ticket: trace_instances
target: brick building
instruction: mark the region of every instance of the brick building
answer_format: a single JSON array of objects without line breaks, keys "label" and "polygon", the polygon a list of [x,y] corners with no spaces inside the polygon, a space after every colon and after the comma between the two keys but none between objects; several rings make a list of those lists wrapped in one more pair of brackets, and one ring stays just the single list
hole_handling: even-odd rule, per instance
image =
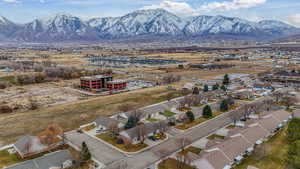
[{"label": "brick building", "polygon": [[116,80],[112,81],[109,81],[107,84],[107,88],[110,90],[116,90],[125,89],[127,86],[127,82],[124,80]]},{"label": "brick building", "polygon": [[82,77],[80,80],[80,84],[81,88],[88,89],[96,89],[107,88],[107,84],[108,82],[113,80],[113,77],[111,76],[98,75],[94,76]]}]

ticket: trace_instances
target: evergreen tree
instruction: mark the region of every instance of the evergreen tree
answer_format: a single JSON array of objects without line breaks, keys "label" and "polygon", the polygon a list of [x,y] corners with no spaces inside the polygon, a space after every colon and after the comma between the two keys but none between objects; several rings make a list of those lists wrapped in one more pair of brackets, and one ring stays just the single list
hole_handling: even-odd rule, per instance
[{"label": "evergreen tree", "polygon": [[212,111],[210,106],[208,105],[206,105],[203,109],[203,114],[202,114],[204,118],[208,118],[212,117]]},{"label": "evergreen tree", "polygon": [[82,142],[82,145],[80,155],[80,160],[81,162],[85,162],[91,159],[91,154],[85,142]]},{"label": "evergreen tree", "polygon": [[200,91],[199,93],[199,88],[198,87],[194,87],[193,92],[194,95],[199,95]]},{"label": "evergreen tree", "polygon": [[225,85],[223,85],[219,88],[222,89],[223,91],[227,91],[227,89]]},{"label": "evergreen tree", "polygon": [[225,74],[223,80],[223,85],[229,85],[230,81],[229,76],[228,74]]},{"label": "evergreen tree", "polygon": [[220,105],[220,111],[224,112],[228,111],[229,107],[227,101],[225,100],[223,100]]},{"label": "evergreen tree", "polygon": [[124,127],[125,129],[129,129],[135,127],[137,125],[138,121],[138,119],[137,118],[133,116],[129,116],[128,120]]},{"label": "evergreen tree", "polygon": [[203,91],[206,92],[210,91],[209,90],[207,83],[206,85],[205,83]]},{"label": "evergreen tree", "polygon": [[194,115],[192,111],[188,111],[187,113],[186,111],[186,115],[191,123],[192,122],[195,120],[195,119]]},{"label": "evergreen tree", "polygon": [[219,84],[215,83],[217,84],[213,85],[212,90],[218,90],[219,88]]}]

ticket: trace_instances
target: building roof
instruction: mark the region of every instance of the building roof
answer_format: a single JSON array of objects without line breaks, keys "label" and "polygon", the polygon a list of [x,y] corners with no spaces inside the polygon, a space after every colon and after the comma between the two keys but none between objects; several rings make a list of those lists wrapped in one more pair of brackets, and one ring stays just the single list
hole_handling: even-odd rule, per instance
[{"label": "building roof", "polygon": [[281,110],[275,111],[271,113],[277,120],[281,121],[288,120],[291,115],[290,113],[282,109]]},{"label": "building roof", "polygon": [[242,135],[238,134],[239,135],[231,136],[231,138],[223,142],[216,146],[218,148],[225,153],[227,157],[231,160],[235,160],[233,159],[242,153],[245,152],[246,149],[250,147],[251,147],[251,143],[246,140]]},{"label": "building roof", "polygon": [[98,75],[94,75],[96,76],[87,76],[79,78],[82,80],[97,80],[105,78],[111,78],[112,76]]},{"label": "building roof", "polygon": [[106,127],[106,128],[110,126],[108,125],[115,123],[115,124],[119,124],[119,121],[116,120],[105,116],[98,116],[98,117],[95,121],[96,125],[98,126],[100,125]]},{"label": "building roof", "polygon": [[255,144],[256,142],[257,141],[262,139],[266,136],[268,135],[268,131],[267,131],[264,129],[257,123],[258,124],[255,124],[251,126],[249,126],[249,128],[244,129],[241,133],[250,143]]},{"label": "building roof", "polygon": [[151,133],[154,133],[157,129],[158,131],[158,123],[145,123],[147,124],[140,125],[124,131],[120,132],[120,135],[123,136],[124,136],[131,139],[138,138],[139,136],[139,131],[141,126],[145,126],[145,130],[146,134],[144,135],[147,135]]},{"label": "building roof", "polygon": [[270,132],[271,132],[277,127],[280,122],[276,119],[272,116],[274,115],[268,115],[263,117],[261,117],[263,118],[259,120],[259,124],[266,130]]},{"label": "building roof", "polygon": [[125,80],[117,79],[119,80],[115,80],[107,82],[109,84],[114,84],[127,83],[127,81]]},{"label": "building roof", "polygon": [[196,166],[200,169],[223,169],[226,165],[230,164],[230,160],[224,153],[217,149],[204,153],[201,157],[201,158],[198,163],[200,165]]},{"label": "building roof", "polygon": [[38,153],[42,151],[46,148],[46,146],[42,144],[39,137],[37,136],[22,136],[14,145],[14,146],[17,150],[19,154],[23,156],[27,154],[33,154]]},{"label": "building roof", "polygon": [[13,165],[6,168],[4,169],[49,169],[53,167],[60,168],[62,168],[62,166],[65,162],[69,162],[69,164],[73,164],[71,163],[73,159],[71,153],[67,150],[61,150],[51,153],[50,153],[38,158]]}]

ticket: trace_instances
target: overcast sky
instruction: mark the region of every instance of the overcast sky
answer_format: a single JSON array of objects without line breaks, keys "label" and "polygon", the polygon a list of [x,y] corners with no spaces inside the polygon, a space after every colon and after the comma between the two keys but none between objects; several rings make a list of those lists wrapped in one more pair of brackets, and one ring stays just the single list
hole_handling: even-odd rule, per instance
[{"label": "overcast sky", "polygon": [[222,15],[239,17],[253,21],[257,21],[265,19],[277,19],[294,25],[300,27],[300,0],[0,0],[0,15],[4,16],[13,21],[24,23],[31,21],[36,18],[47,17],[59,13],[66,13],[81,17],[84,19],[95,17],[120,16],[138,9],[149,9],[162,8],[181,16],[212,15]]}]

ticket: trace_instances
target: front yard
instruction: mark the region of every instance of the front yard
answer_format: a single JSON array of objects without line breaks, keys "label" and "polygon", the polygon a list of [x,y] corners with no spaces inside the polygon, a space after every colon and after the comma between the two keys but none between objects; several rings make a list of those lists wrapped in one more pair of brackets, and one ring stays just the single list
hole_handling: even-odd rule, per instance
[{"label": "front yard", "polygon": [[212,117],[211,118],[207,118],[201,117],[195,119],[194,121],[185,123],[175,126],[175,128],[182,130],[186,130],[190,128],[198,125],[206,121],[219,115],[223,113],[224,112],[216,111],[218,112],[214,112]]},{"label": "front yard", "polygon": [[[196,169],[191,166],[184,164],[183,164],[179,161],[175,159],[171,158],[169,158],[163,161],[158,164],[158,169]],[[178,167],[181,166],[183,167]]]},{"label": "front yard", "polygon": [[23,161],[25,160],[20,159],[17,155],[16,153],[12,154],[10,154],[7,150],[4,150],[0,151],[0,168],[2,168],[6,166],[9,166]]},{"label": "front yard", "polygon": [[202,151],[202,149],[192,146],[191,146],[187,148],[183,151],[179,152],[179,153],[183,154],[183,155],[188,153],[189,152],[193,153],[198,154]]},{"label": "front yard", "polygon": [[167,110],[163,112],[162,111],[162,115],[163,115],[168,118],[169,117],[171,117],[175,115],[177,113],[172,112],[168,110]]},{"label": "front yard", "polygon": [[102,133],[95,136],[97,137],[121,150],[127,152],[136,152],[141,150],[147,147],[149,145],[145,144],[123,144],[125,143],[118,144],[118,140],[117,137],[112,135],[113,134],[107,133]]}]

